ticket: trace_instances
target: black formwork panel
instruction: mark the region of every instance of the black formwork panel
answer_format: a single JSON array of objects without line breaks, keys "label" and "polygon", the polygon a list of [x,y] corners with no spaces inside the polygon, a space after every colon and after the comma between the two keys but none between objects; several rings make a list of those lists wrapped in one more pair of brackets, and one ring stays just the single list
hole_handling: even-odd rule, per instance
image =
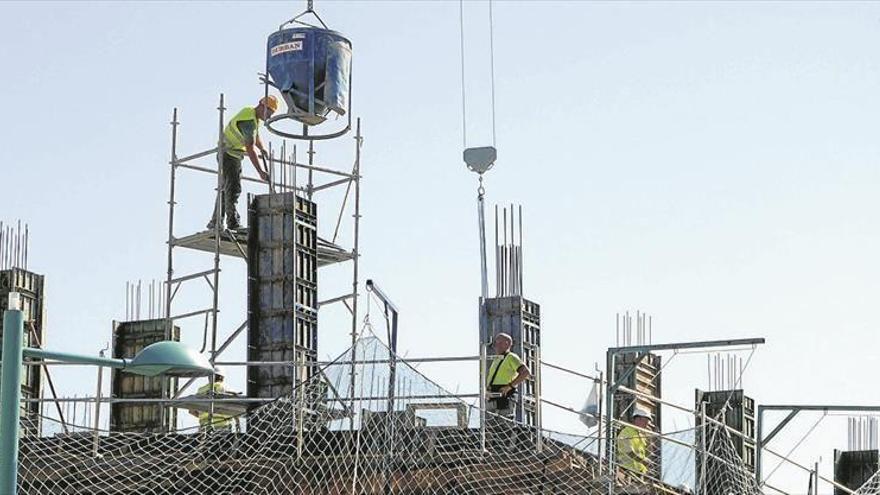
[{"label": "black formwork panel", "polygon": [[[878,450],[841,451],[834,449],[834,481],[854,491],[858,490],[867,481],[878,471],[880,471],[880,459],[878,459]],[[834,495],[843,495],[847,492],[835,486]]]},{"label": "black formwork panel", "polygon": [[[20,268],[13,268],[0,271],[0,314],[7,309],[9,292],[19,292],[21,307],[25,323],[24,327],[24,345],[28,347],[40,347],[46,345],[45,322],[45,277]],[[37,399],[41,397],[43,378],[43,367],[26,365],[22,370],[21,389],[22,399]],[[41,423],[40,410],[40,402],[22,402],[21,415],[22,435],[39,435]],[[0,331],[2,331],[2,321],[0,321]]]},{"label": "black formwork panel", "polygon": [[[720,421],[732,430],[742,435],[731,434],[731,441],[736,452],[749,472],[755,473],[756,455],[755,402],[740,389],[708,391],[695,390],[696,427],[696,441],[698,445],[701,441],[702,421],[702,410],[704,406],[707,417]],[[707,495],[727,495],[723,487],[713,485],[712,481],[720,478],[714,474],[726,468],[716,459],[723,456],[718,452],[716,457],[706,457],[706,480],[705,491]],[[697,481],[699,486],[704,459],[699,453],[695,456],[696,464]]]},{"label": "black formwork panel", "polygon": [[[633,423],[633,415],[638,408],[650,412],[652,417],[652,429],[657,432],[661,432],[662,420],[662,411],[660,402],[648,397],[662,398],[662,356],[653,353],[641,354],[633,352],[616,354],[614,364],[614,383],[636,391],[641,395],[637,395],[618,389],[614,394],[614,418],[629,423]],[[649,441],[649,457],[658,461],[650,465],[650,474],[661,480],[662,460],[662,446],[660,441]],[[616,428],[615,435],[620,428]]]},{"label": "black formwork panel", "polygon": [[291,193],[254,195],[249,203],[248,266],[248,361],[253,363],[264,362],[299,363],[303,366],[275,365],[252,365],[248,367],[247,394],[253,398],[272,398],[291,394],[295,384],[309,379],[316,370],[307,364],[317,361],[317,262],[317,209],[315,203]]},{"label": "black formwork panel", "polygon": [[[171,326],[171,340],[180,341],[180,329],[167,319],[150,319],[124,322],[114,322],[112,340],[112,354],[114,358],[132,358],[144,348],[154,343],[166,340],[166,333]],[[113,402],[110,407],[110,430],[116,432],[169,432],[176,423],[176,408],[164,408],[163,418],[163,407],[155,404],[121,403]],[[159,399],[172,397],[177,388],[177,379],[162,377],[147,377],[123,372],[114,368],[111,373],[111,394],[113,398],[124,399]]]},{"label": "black formwork panel", "polygon": [[[488,298],[482,302],[480,321],[480,337],[482,345],[486,346],[487,355],[494,355],[494,337],[500,333],[507,333],[512,337],[513,343],[511,350],[519,356],[532,372],[532,376],[522,384],[516,398],[516,411],[515,416],[517,421],[530,426],[539,426],[536,412],[537,372],[537,361],[541,343],[540,305],[521,296],[507,296],[509,297]],[[491,359],[486,364],[486,374],[491,364]]]},{"label": "black formwork panel", "polygon": [[[636,353],[622,353],[616,355],[614,373],[615,383],[648,396],[658,398],[662,398],[662,360],[661,356],[651,353],[641,356]],[[614,395],[614,418],[628,422],[632,422],[634,412],[638,408],[651,412],[654,426],[658,428],[662,421],[660,403],[643,395],[637,396],[628,392],[617,390]]]}]

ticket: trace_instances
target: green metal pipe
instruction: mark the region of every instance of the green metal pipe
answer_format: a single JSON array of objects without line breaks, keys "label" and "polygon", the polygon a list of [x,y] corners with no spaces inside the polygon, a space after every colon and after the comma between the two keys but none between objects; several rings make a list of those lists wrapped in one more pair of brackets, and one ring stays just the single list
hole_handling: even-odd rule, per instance
[{"label": "green metal pipe", "polygon": [[20,403],[21,394],[20,385],[21,379],[24,318],[21,310],[6,310],[3,315],[2,354],[2,363],[0,379],[0,493],[8,495],[15,495],[17,491],[17,472],[18,464]]},{"label": "green metal pipe", "polygon": [[41,349],[31,348],[24,348],[22,352],[25,357],[34,358],[49,359],[72,364],[94,365],[119,369],[127,368],[130,360],[86,356],[60,352],[49,351]]}]

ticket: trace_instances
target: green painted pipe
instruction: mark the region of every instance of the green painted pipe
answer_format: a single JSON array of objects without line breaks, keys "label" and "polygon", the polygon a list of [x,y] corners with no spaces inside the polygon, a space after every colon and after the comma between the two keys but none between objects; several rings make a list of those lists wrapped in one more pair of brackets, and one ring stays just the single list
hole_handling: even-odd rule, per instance
[{"label": "green painted pipe", "polygon": [[22,350],[24,357],[34,358],[49,359],[72,364],[94,365],[99,366],[120,369],[124,368],[129,364],[129,360],[123,359],[116,359],[86,356],[60,352],[49,351],[41,349],[29,348],[25,348]]},{"label": "green painted pipe", "polygon": [[6,310],[3,316],[2,353],[2,366],[0,366],[0,421],[0,493],[7,495],[15,495],[17,491],[17,480],[19,436],[20,401],[21,389],[20,384],[21,376],[24,320],[22,310]]}]

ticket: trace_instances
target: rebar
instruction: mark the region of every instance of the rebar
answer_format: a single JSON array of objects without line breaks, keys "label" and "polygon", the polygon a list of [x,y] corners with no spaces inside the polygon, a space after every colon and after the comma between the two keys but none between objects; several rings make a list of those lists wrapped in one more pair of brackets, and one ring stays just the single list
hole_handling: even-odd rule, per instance
[{"label": "rebar", "polygon": [[19,219],[14,226],[0,222],[0,270],[15,269],[28,270],[29,234],[29,227]]}]

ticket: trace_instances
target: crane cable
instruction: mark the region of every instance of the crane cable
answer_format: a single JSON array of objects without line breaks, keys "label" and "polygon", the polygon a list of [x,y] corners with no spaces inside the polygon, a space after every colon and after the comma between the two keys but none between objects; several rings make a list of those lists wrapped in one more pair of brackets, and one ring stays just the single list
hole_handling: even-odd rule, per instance
[{"label": "crane cable", "polygon": [[488,0],[489,14],[490,46],[490,76],[491,84],[490,88],[491,98],[491,110],[492,132],[492,144],[494,148],[496,144],[496,109],[495,86],[495,68],[494,45],[494,29],[493,6],[493,0]]},{"label": "crane cable", "polygon": [[[483,299],[488,298],[488,285],[486,251],[484,202],[485,190],[483,183],[483,170],[479,174],[479,183],[477,193],[478,226],[480,243],[481,275],[481,295]],[[463,149],[467,151],[467,123],[466,58],[464,23],[464,0],[459,1],[461,81],[462,107],[462,129]],[[494,29],[493,0],[488,0],[490,51],[490,84],[491,108],[492,148],[496,146],[496,115],[495,82],[494,39]]]},{"label": "crane cable", "polygon": [[[467,150],[467,126],[466,57],[464,23],[464,0],[459,0],[460,44],[461,80],[462,108],[462,127],[463,147]],[[496,108],[495,83],[494,29],[493,0],[488,0],[489,31],[490,65],[490,91],[491,113],[492,143],[493,148],[496,144]]]}]

